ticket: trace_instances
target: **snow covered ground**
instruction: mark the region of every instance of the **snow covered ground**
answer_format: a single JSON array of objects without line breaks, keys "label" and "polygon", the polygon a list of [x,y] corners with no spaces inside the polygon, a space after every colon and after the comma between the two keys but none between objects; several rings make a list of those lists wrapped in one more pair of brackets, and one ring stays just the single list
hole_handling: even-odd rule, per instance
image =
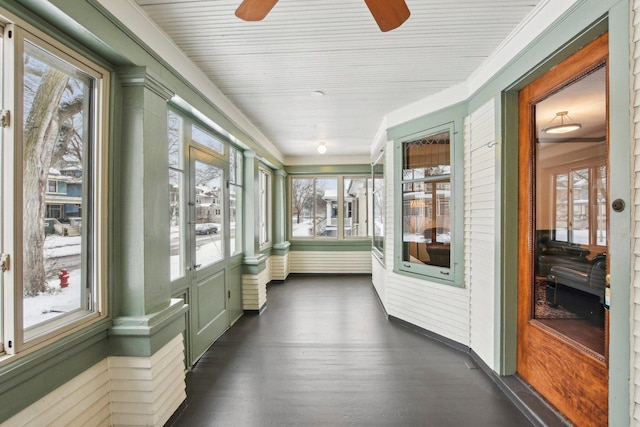
[{"label": "snow covered ground", "polygon": [[69,286],[65,288],[60,287],[60,281],[57,275],[59,270],[59,259],[64,257],[73,259],[71,264],[80,266],[81,246],[81,237],[47,236],[45,243],[45,257],[47,266],[47,292],[31,297],[24,297],[23,315],[24,329],[62,315],[73,310],[79,309],[81,305],[81,272],[79,268],[69,269]]},{"label": "snow covered ground", "polygon": [[313,225],[311,220],[302,220],[299,224],[295,222],[295,218],[292,225],[292,237],[308,237],[312,236],[313,229]]}]

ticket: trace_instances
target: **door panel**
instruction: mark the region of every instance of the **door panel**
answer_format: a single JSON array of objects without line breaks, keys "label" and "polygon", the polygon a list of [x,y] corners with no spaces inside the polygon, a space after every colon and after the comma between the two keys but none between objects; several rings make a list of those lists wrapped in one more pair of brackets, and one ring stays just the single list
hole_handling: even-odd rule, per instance
[{"label": "door panel", "polygon": [[226,238],[228,234],[229,223],[226,211],[227,197],[225,186],[228,165],[223,161],[205,152],[192,147],[190,151],[189,222],[191,226],[190,252],[192,261],[189,287],[191,291],[191,364],[195,362],[214,341],[226,331],[230,325],[228,305],[229,300],[227,279],[228,259]]},{"label": "door panel", "polygon": [[195,296],[191,303],[196,305],[195,310],[197,314],[197,327],[196,337],[194,343],[194,354],[198,357],[220,336],[224,333],[229,326],[229,320],[226,305],[227,298],[226,298],[225,275],[223,270],[214,275],[208,276],[203,280],[197,282]]},{"label": "door panel", "polygon": [[[607,54],[608,38],[606,33],[520,91],[519,98],[519,161],[518,330],[517,373],[570,420],[578,426],[605,426],[608,421],[607,311],[604,305],[608,259],[608,161]],[[571,123],[574,117],[580,125],[572,132],[557,134],[557,125]]]},{"label": "door panel", "polygon": [[243,315],[242,298],[242,264],[236,264],[238,265],[231,266],[229,270],[229,276],[227,280],[229,287],[230,294],[229,295],[229,316],[231,325]]}]

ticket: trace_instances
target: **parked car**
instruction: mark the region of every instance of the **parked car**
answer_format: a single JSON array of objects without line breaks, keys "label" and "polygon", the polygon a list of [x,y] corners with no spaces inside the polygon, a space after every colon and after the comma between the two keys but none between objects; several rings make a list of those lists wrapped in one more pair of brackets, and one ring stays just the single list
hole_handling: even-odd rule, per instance
[{"label": "parked car", "polygon": [[218,225],[213,223],[203,223],[201,224],[196,224],[195,233],[196,235],[200,235],[217,234],[218,232]]}]

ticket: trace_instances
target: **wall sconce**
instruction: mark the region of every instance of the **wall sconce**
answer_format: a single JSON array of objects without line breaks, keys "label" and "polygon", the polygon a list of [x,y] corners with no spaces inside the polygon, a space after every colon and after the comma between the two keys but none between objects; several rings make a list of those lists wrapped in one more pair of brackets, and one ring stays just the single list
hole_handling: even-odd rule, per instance
[{"label": "wall sconce", "polygon": [[327,150],[326,146],[324,142],[320,142],[318,145],[317,149],[318,153],[323,154],[325,154]]},{"label": "wall sconce", "polygon": [[[555,114],[557,115],[549,123],[549,125],[552,125],[555,120],[560,118],[560,124],[549,126],[543,129],[543,132],[549,134],[562,134],[574,131],[579,129],[582,127],[581,124],[575,123],[568,115],[568,111],[562,111]],[[566,116],[566,122],[564,121]]]}]

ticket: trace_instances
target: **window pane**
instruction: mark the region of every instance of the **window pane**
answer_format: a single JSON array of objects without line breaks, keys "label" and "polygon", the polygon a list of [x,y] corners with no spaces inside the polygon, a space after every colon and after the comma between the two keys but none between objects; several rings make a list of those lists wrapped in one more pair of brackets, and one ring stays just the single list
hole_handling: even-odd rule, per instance
[{"label": "window pane", "polygon": [[344,237],[367,237],[367,198],[368,194],[367,183],[368,179],[364,178],[357,179],[345,178],[344,183],[343,207],[344,213]]},{"label": "window pane", "polygon": [[[548,327],[582,344],[601,355],[605,354],[605,309],[603,305],[606,288],[607,256],[607,171],[605,165],[607,161],[607,68],[601,66],[534,105],[536,133],[534,147],[534,231],[534,277],[531,285],[531,304],[533,317]],[[567,116],[581,124],[580,128],[557,134],[558,127]],[[588,115],[580,106],[581,95],[587,92],[592,96],[588,108]],[[562,111],[569,106],[575,109],[568,112]],[[566,326],[569,321],[573,323],[571,329]]]},{"label": "window pane", "polygon": [[[92,275],[87,266],[87,261],[93,252],[89,246],[93,240],[87,238],[93,231],[90,179],[92,171],[89,150],[92,136],[91,97],[95,84],[94,79],[26,41],[24,60],[23,211],[23,318],[26,340],[57,327],[62,323],[53,320],[72,314],[79,317],[95,309],[94,281],[89,279]],[[46,218],[47,212],[57,217]],[[49,186],[47,181],[55,181],[55,185]]]},{"label": "window pane", "polygon": [[583,169],[572,172],[572,191],[573,195],[572,200],[572,242],[579,244],[589,244],[589,169]]},{"label": "window pane", "polygon": [[451,236],[449,227],[450,221],[450,181],[443,181],[435,183],[423,183],[423,191],[417,192],[410,191],[403,194],[403,242],[405,242],[405,261],[415,263],[446,267],[450,267],[450,248]]},{"label": "window pane", "polygon": [[242,168],[243,156],[241,152],[234,148],[230,148],[229,156],[230,156],[229,162],[230,174],[229,198],[230,208],[230,255],[240,254],[243,250],[242,241],[242,216],[243,218],[242,199],[243,195],[242,190]]},{"label": "window pane", "polygon": [[182,169],[181,158],[182,151],[181,146],[181,118],[176,114],[169,110],[168,115],[168,158],[170,167]]},{"label": "window pane", "polygon": [[291,178],[291,194],[292,230],[292,237],[310,237],[313,235],[314,187],[314,178]]},{"label": "window pane", "polygon": [[595,187],[596,189],[595,197],[596,209],[596,236],[595,236],[596,245],[603,246],[607,246],[607,212],[608,208],[607,187],[607,170],[606,166],[601,166],[596,169]]},{"label": "window pane", "polygon": [[337,237],[337,229],[338,225],[337,218],[337,178],[323,178],[321,179],[316,179],[315,198],[316,211],[314,218],[315,229],[314,236]]},{"label": "window pane", "polygon": [[403,180],[421,179],[422,177],[446,175],[450,173],[450,141],[449,132],[445,131],[431,136],[408,142],[404,144],[404,167]]},{"label": "window pane", "polygon": [[569,176],[566,174],[559,174],[555,175],[555,188],[556,194],[555,198],[556,202],[555,207],[555,240],[567,242],[568,240],[568,180]]},{"label": "window pane", "polygon": [[241,181],[238,176],[239,170],[238,172],[238,167],[237,163],[238,153],[235,148],[230,148],[229,155],[229,182],[233,184],[239,184]]},{"label": "window pane", "polygon": [[230,252],[232,256],[242,252],[242,187],[234,185],[230,185],[229,191],[230,195],[229,204],[230,202]]},{"label": "window pane", "polygon": [[184,172],[182,168],[183,149],[182,148],[182,118],[170,110],[167,117],[168,145],[169,180],[170,236],[170,279],[173,281],[185,275],[185,262],[184,225],[181,211],[183,204],[183,192]]},{"label": "window pane", "polygon": [[259,231],[260,247],[270,242],[270,214],[269,210],[270,204],[270,176],[265,170],[259,169],[259,183],[260,187],[259,190],[260,196],[259,215],[260,233]]},{"label": "window pane", "polygon": [[451,264],[451,253],[450,249],[451,237],[451,183],[449,178],[450,170],[450,133],[448,130],[420,139],[404,143],[404,162],[403,166],[405,180],[423,179],[423,181],[404,182],[402,186],[403,196],[403,221],[402,225],[403,235],[403,258],[405,262],[449,268]]},{"label": "window pane", "polygon": [[219,140],[210,134],[202,130],[196,126],[192,124],[192,140],[205,146],[219,153],[224,154],[224,144]]},{"label": "window pane", "polygon": [[384,221],[385,199],[385,191],[382,158],[373,167],[373,218],[372,225],[373,243],[374,247],[382,252],[384,248]]},{"label": "window pane", "polygon": [[171,169],[169,171],[169,186],[170,218],[170,278],[173,280],[184,276],[184,268],[185,262],[184,258],[183,231],[183,226],[181,218],[182,181],[184,173]]},{"label": "window pane", "polygon": [[219,168],[200,161],[195,161],[195,231],[196,241],[195,264],[201,268],[216,262],[224,258],[223,239],[223,199],[222,188],[223,170]]}]

